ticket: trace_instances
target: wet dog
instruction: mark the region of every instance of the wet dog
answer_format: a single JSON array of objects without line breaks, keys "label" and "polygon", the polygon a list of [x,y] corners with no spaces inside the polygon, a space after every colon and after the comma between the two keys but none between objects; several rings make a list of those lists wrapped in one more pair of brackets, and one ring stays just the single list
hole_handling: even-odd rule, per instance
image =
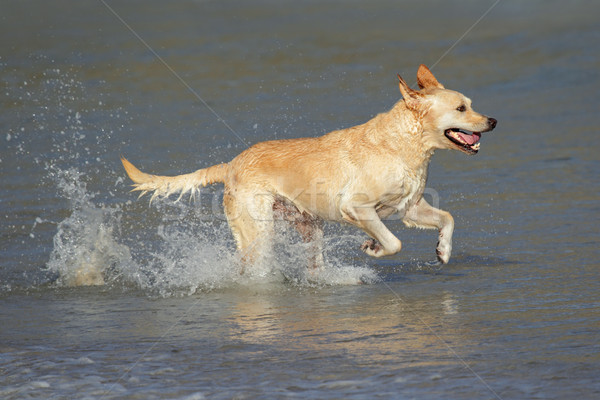
[{"label": "wet dog", "polygon": [[229,225],[245,264],[255,263],[271,244],[275,218],[283,219],[293,224],[306,242],[311,243],[313,267],[322,265],[322,220],[344,222],[360,228],[371,237],[360,246],[366,254],[376,257],[392,255],[402,250],[402,243],[380,220],[396,212],[408,227],[439,229],[439,240],[436,251],[440,263],[447,263],[451,257],[454,222],[450,213],[433,207],[423,198],[430,160],[436,149],[455,149],[471,155],[478,153],[482,132],[494,130],[497,120],[473,111],[470,99],[458,92],[444,88],[425,65],[421,65],[417,72],[418,91],[411,89],[399,75],[399,87],[403,98],[389,110],[360,125],[332,132],[320,137],[269,141],[255,144],[229,162],[198,170],[192,173],[171,177],[145,174],[122,157],[124,168],[134,184],[134,191],[153,192],[153,197],[197,192],[200,187],[219,182],[224,183],[224,209]]}]

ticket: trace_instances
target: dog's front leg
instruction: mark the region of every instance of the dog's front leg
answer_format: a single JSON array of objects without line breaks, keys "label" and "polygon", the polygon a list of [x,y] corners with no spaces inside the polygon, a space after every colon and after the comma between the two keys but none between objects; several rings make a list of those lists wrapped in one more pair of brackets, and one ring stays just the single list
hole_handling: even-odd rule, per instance
[{"label": "dog's front leg", "polygon": [[452,237],[454,226],[454,220],[450,213],[433,207],[425,201],[422,197],[417,204],[410,208],[404,216],[403,221],[407,226],[432,229],[439,229],[439,239],[436,250],[438,260],[444,264],[448,263],[452,250]]},{"label": "dog's front leg", "polygon": [[395,254],[401,250],[401,241],[388,230],[379,217],[376,211],[373,207],[361,206],[348,206],[342,208],[342,215],[346,221],[360,228],[370,235],[375,240],[366,241],[361,248],[367,254],[371,256],[378,257]]}]

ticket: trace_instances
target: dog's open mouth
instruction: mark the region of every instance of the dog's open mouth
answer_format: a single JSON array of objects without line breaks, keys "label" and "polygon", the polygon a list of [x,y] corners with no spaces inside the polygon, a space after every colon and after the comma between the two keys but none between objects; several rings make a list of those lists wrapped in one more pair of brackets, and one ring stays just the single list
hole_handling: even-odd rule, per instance
[{"label": "dog's open mouth", "polygon": [[447,129],[444,133],[447,138],[456,145],[457,145],[459,149],[469,154],[476,154],[480,147],[479,141],[481,137],[481,132],[468,132],[461,130],[457,128],[450,128],[452,129]]}]

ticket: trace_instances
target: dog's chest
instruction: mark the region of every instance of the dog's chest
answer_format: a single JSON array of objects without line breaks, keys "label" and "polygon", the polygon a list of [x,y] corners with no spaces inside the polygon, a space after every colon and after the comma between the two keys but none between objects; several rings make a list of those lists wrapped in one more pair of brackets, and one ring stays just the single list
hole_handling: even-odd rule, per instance
[{"label": "dog's chest", "polygon": [[393,173],[386,177],[386,181],[385,188],[379,197],[376,207],[377,211],[381,214],[390,214],[393,212],[398,212],[402,214],[411,207],[418,202],[423,195],[425,189],[427,177],[427,167],[421,169],[408,171],[404,170]]}]

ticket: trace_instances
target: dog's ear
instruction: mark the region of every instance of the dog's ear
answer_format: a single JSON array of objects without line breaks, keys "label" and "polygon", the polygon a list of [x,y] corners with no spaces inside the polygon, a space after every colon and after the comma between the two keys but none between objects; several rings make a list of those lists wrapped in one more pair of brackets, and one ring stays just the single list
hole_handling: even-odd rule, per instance
[{"label": "dog's ear", "polygon": [[418,109],[422,102],[424,98],[424,94],[418,92],[410,88],[400,75],[398,73],[399,84],[399,88],[402,95],[404,99],[406,105],[409,109],[414,110]]},{"label": "dog's ear", "polygon": [[417,75],[417,83],[421,89],[426,88],[435,88],[444,89],[443,85],[439,83],[427,66],[421,64],[418,70]]}]

